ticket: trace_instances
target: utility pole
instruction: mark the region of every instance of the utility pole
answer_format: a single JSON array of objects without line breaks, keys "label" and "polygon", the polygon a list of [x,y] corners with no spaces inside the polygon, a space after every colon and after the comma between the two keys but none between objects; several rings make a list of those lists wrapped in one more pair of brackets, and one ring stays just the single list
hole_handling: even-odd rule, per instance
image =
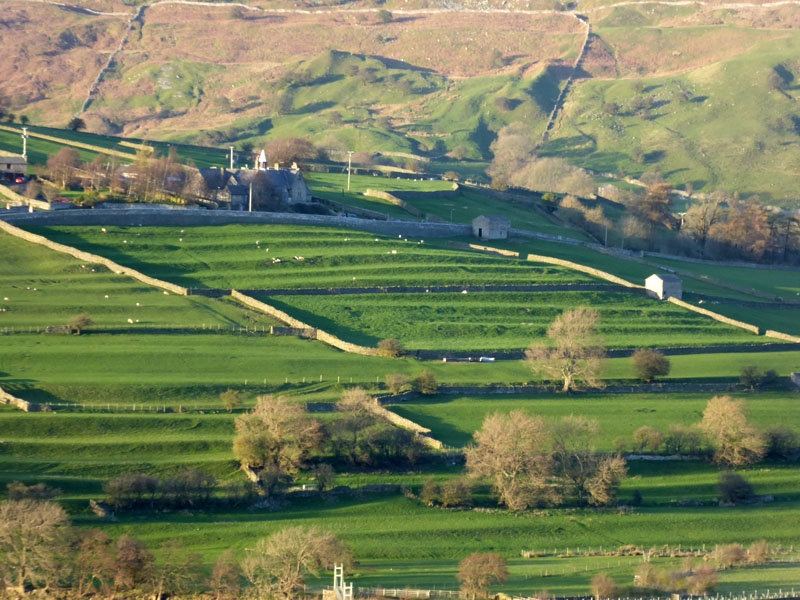
[{"label": "utility pole", "polygon": [[348,151],[348,170],[347,189],[348,193],[350,190],[351,164],[351,160],[352,156],[355,153],[352,151]]},{"label": "utility pole", "polygon": [[27,140],[28,136],[27,131],[27,127],[23,127],[22,129],[23,133],[22,132],[23,147],[22,156],[27,159]]},{"label": "utility pole", "polygon": [[230,169],[233,170],[234,166],[234,146],[230,146]]},{"label": "utility pole", "polygon": [[248,212],[252,212],[253,189],[253,185],[251,180],[249,187],[249,205]]}]

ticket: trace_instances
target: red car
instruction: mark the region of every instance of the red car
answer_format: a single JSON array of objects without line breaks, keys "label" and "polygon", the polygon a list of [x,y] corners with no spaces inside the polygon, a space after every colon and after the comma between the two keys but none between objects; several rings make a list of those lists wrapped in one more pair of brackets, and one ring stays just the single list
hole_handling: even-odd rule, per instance
[{"label": "red car", "polygon": [[19,176],[15,178],[15,182],[16,184],[20,184],[25,183],[25,181],[24,177]]}]

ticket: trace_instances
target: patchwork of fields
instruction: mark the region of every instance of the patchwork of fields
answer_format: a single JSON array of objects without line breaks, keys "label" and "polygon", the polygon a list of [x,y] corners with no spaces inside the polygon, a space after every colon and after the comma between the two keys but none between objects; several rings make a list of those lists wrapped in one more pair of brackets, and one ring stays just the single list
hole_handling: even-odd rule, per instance
[{"label": "patchwork of fields", "polygon": [[[592,575],[604,571],[629,582],[639,560],[625,557],[519,558],[522,550],[563,553],[569,549],[630,544],[695,546],[766,539],[787,546],[797,541],[790,524],[800,519],[800,481],[797,464],[763,463],[742,471],[760,494],[773,494],[775,503],[729,508],[715,506],[718,468],[702,462],[632,462],[619,495],[628,504],[638,489],[643,505],[635,509],[551,509],[519,515],[500,510],[473,511],[436,509],[397,494],[357,494],[292,500],[280,510],[268,512],[226,508],[191,512],[121,513],[119,523],[103,523],[88,511],[86,501],[103,497],[102,484],[115,475],[142,471],[161,476],[187,468],[204,469],[225,482],[241,479],[231,448],[234,416],[223,411],[218,395],[230,387],[240,390],[247,409],[261,393],[287,393],[300,402],[334,402],[351,382],[382,392],[386,373],[416,375],[427,368],[446,386],[530,383],[532,373],[519,361],[457,364],[348,355],[313,341],[264,334],[273,321],[228,300],[171,295],[2,234],[0,240],[0,306],[0,329],[14,330],[0,337],[0,386],[25,399],[57,405],[55,412],[26,414],[0,405],[0,491],[9,481],[46,482],[62,490],[61,498],[78,527],[101,527],[113,536],[129,531],[153,548],[176,535],[209,566],[225,548],[243,551],[261,537],[284,526],[314,523],[341,536],[360,560],[352,580],[359,586],[456,588],[457,561],[473,551],[496,551],[509,558],[511,577],[499,590],[520,594],[542,589],[561,594],[584,594]],[[596,280],[564,268],[459,251],[428,243],[328,229],[234,226],[214,228],[56,228],[36,231],[171,281],[201,287],[260,287],[263,281],[287,290],[336,286],[447,284],[590,283]],[[576,292],[274,296],[269,300],[338,333],[371,342],[393,334],[412,347],[522,347],[541,333],[559,311],[580,304],[598,307],[609,346],[754,343],[764,339],[628,292]],[[489,412],[521,409],[550,418],[580,413],[600,421],[603,451],[639,426],[697,422],[709,393],[599,394],[439,397],[396,404],[391,409],[431,429],[433,436],[452,446],[463,447]],[[673,355],[670,381],[733,383],[742,365],[753,364],[785,374],[800,367],[799,352]],[[460,475],[462,468],[434,457],[403,468],[377,471],[337,465],[337,485],[397,483],[418,492],[427,478],[446,479]],[[760,426],[796,422],[796,400],[790,391],[749,394],[752,420]],[[719,590],[724,592],[792,584],[792,570],[773,565],[723,573]],[[97,323],[81,336],[38,333],[42,327],[63,324],[82,311]],[[609,383],[635,381],[628,359],[609,359],[603,375]],[[481,509],[495,506],[487,485],[477,487],[476,503]],[[679,500],[696,500],[701,506],[680,507]]]}]

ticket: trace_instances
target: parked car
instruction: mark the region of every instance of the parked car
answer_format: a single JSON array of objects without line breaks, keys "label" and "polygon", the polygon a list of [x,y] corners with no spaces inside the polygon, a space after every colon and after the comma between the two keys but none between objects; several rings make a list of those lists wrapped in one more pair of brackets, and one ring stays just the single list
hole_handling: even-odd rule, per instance
[{"label": "parked car", "polygon": [[15,178],[15,182],[16,184],[20,184],[25,183],[25,178],[21,176],[19,176]]}]

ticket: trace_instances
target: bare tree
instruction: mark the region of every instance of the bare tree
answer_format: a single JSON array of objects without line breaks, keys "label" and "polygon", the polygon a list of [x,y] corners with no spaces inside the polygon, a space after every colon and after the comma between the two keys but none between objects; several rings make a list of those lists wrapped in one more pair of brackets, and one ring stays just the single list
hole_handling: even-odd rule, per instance
[{"label": "bare tree", "polygon": [[115,546],[114,577],[114,582],[116,590],[125,589],[132,589],[149,581],[153,570],[154,558],[141,541],[128,534],[124,534],[117,539]]},{"label": "bare tree", "polygon": [[525,352],[526,359],[532,371],[563,381],[562,391],[567,392],[577,388],[581,383],[596,387],[600,385],[599,375],[605,353],[605,349],[597,331],[600,316],[596,310],[588,308],[578,308],[561,313],[548,328],[549,344],[534,343]]},{"label": "bare tree", "polygon": [[485,553],[474,553],[460,561],[457,578],[461,583],[461,589],[469,600],[474,600],[487,597],[491,583],[502,583],[508,579],[508,570],[506,560],[498,554]]},{"label": "bare tree", "polygon": [[617,585],[611,577],[603,573],[599,573],[592,578],[591,583],[591,588],[592,594],[596,600],[604,600],[613,596],[617,591]]},{"label": "bare tree", "polygon": [[713,397],[708,403],[704,411],[700,427],[708,437],[714,447],[714,460],[719,463],[730,466],[739,466],[756,462],[762,458],[766,451],[766,443],[763,436],[752,425],[747,422],[745,402],[741,400],[736,400],[728,396]]},{"label": "bare tree", "polygon": [[73,148],[63,147],[59,152],[54,155],[49,157],[47,161],[47,172],[50,179],[62,188],[66,187],[74,177],[76,167],[80,166],[80,156],[77,150]]},{"label": "bare tree", "polygon": [[596,444],[599,433],[599,427],[596,421],[579,416],[566,416],[552,427],[552,455],[555,471],[560,478],[564,493],[574,494],[579,505],[583,505],[587,502],[597,505],[608,505],[613,500],[620,483],[626,474],[626,465],[621,456],[607,456],[597,452]]},{"label": "bare tree", "polygon": [[724,195],[717,193],[713,193],[709,198],[704,198],[697,204],[692,205],[687,211],[684,220],[683,230],[696,240],[702,250],[704,251],[711,229],[723,216],[721,205],[724,200]]},{"label": "bare tree", "polygon": [[112,541],[105,532],[98,530],[92,530],[80,533],[75,550],[75,577],[78,595],[82,596],[98,592],[108,592],[114,580],[114,550]]},{"label": "bare tree", "polygon": [[221,554],[213,566],[211,576],[207,582],[215,600],[234,600],[239,597],[240,589],[240,579],[242,575],[241,567],[235,559],[233,551],[229,549]]},{"label": "bare tree", "polygon": [[487,416],[481,428],[474,434],[475,444],[466,450],[467,469],[471,477],[484,477],[490,479],[503,504],[513,510],[522,510],[540,503],[551,502],[558,498],[552,486],[553,470],[552,460],[547,452],[550,441],[548,429],[541,418],[530,416],[521,411],[513,411],[505,415],[496,413]]},{"label": "bare tree", "polygon": [[342,417],[336,420],[332,427],[334,435],[333,443],[339,453],[344,454],[351,463],[357,462],[360,443],[363,435],[375,422],[375,418],[371,408],[376,401],[363,387],[354,387],[344,391],[340,400],[337,404],[337,409],[343,413]]},{"label": "bare tree", "polygon": [[262,469],[284,475],[292,475],[304,466],[311,452],[318,447],[321,439],[321,430],[318,422],[308,417],[301,405],[284,396],[270,396],[259,397],[255,408],[250,412],[240,416],[235,420],[236,434],[233,445],[234,454],[243,466],[258,469]]},{"label": "bare tree", "polygon": [[314,527],[293,527],[280,530],[268,537],[259,540],[254,548],[248,550],[241,564],[245,577],[255,586],[260,597],[269,596],[291,600],[303,586],[306,575],[316,575],[321,568],[329,568],[335,563],[352,564],[352,556],[349,550],[334,536]]},{"label": "bare tree", "polygon": [[55,503],[30,500],[6,501],[0,505],[0,580],[4,579],[12,582],[17,590],[22,592],[28,583],[36,587],[49,587],[65,563],[64,557],[67,547],[67,536],[69,525],[67,515],[61,506]]}]

